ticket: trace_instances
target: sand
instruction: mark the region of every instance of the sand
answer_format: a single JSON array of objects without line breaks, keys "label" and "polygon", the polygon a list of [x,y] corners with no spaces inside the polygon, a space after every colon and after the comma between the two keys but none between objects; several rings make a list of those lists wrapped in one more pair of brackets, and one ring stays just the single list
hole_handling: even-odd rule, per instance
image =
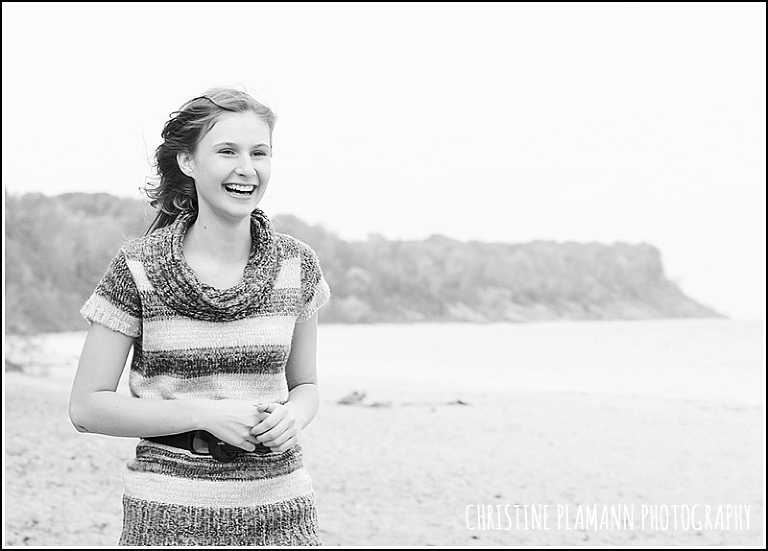
[{"label": "sand", "polygon": [[[434,392],[427,400],[419,390],[385,380],[358,405],[342,405],[337,402],[353,390],[338,380],[325,380],[319,415],[302,435],[306,467],[313,477],[323,542],[332,545],[762,545],[762,408],[704,402],[568,393],[467,394],[458,396]],[[34,374],[5,373],[5,545],[107,546],[116,544],[121,527],[121,467],[131,456],[137,440],[77,433],[67,419],[68,377],[52,377],[43,369]],[[635,517],[632,530],[558,525],[554,522],[557,505],[576,511],[578,506],[632,504],[639,516],[640,506],[671,504],[750,505],[749,528],[732,529],[641,529]],[[490,505],[508,513],[517,505],[542,506],[548,504],[549,527],[512,526],[503,512],[491,530],[480,530],[477,511]],[[451,403],[458,398],[469,405]]]}]

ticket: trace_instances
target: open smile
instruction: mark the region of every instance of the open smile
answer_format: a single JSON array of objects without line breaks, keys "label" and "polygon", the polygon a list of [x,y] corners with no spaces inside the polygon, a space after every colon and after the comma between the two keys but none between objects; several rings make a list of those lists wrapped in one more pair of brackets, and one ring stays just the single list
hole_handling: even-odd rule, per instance
[{"label": "open smile", "polygon": [[256,190],[258,186],[253,184],[240,184],[230,183],[223,185],[228,194],[238,197],[248,197],[252,195]]}]

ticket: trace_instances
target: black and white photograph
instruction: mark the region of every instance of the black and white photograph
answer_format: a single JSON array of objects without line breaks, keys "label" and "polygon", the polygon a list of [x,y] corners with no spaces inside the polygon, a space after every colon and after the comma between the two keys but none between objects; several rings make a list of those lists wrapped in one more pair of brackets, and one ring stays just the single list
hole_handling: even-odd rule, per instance
[{"label": "black and white photograph", "polygon": [[3,354],[3,548],[161,546],[415,547],[765,548],[766,3],[478,2],[3,2],[2,11]]}]

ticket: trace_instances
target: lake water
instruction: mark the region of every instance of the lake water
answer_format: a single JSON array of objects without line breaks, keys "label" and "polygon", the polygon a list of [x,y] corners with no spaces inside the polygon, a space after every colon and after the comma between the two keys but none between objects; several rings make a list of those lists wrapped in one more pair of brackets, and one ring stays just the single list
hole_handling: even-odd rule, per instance
[{"label": "lake water", "polygon": [[[321,384],[324,379],[346,388],[366,390],[370,396],[391,397],[382,390],[407,389],[410,396],[417,395],[427,399],[436,394],[454,393],[458,398],[465,391],[507,393],[519,390],[585,392],[666,397],[757,405],[765,402],[764,329],[762,323],[712,319],[676,319],[643,321],[570,321],[521,324],[417,324],[321,325],[319,331],[318,368]],[[72,377],[85,332],[43,335],[36,339],[38,346],[31,352],[50,377]],[[10,338],[10,357],[19,354],[17,342]]]},{"label": "lake water", "polygon": [[428,394],[431,388],[450,389],[457,393],[465,389],[505,392],[517,390],[570,391],[685,398],[756,404],[763,403],[765,394],[764,332],[762,323],[711,319],[643,321],[572,321],[519,324],[445,324],[321,326],[319,373],[372,383],[377,379],[408,382]]}]

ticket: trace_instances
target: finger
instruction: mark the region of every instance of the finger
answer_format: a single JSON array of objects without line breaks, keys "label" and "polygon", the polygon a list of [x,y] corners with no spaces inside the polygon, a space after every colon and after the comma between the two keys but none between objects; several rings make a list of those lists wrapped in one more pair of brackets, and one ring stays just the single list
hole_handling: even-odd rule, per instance
[{"label": "finger", "polygon": [[256,445],[249,441],[245,441],[242,445],[238,447],[248,452],[252,452],[256,449]]},{"label": "finger", "polygon": [[274,441],[288,430],[288,426],[281,424],[267,431],[256,436],[258,440],[266,445]]},{"label": "finger", "polygon": [[280,453],[286,451],[292,447],[297,444],[298,435],[297,435],[287,440],[282,444],[275,447],[270,447],[271,451]]},{"label": "finger", "polygon": [[253,404],[254,408],[252,426],[255,426],[266,419],[272,414],[267,411],[268,406],[264,404]]},{"label": "finger", "polygon": [[254,451],[258,442],[254,443],[251,437],[244,437],[240,439],[234,439],[230,442],[226,441],[223,441],[230,445],[242,449],[246,451]]},{"label": "finger", "polygon": [[270,414],[266,412],[262,412],[256,411],[253,417],[252,427],[256,426],[257,425],[266,419],[270,416]]},{"label": "finger", "polygon": [[269,416],[258,423],[250,430],[251,434],[257,435],[262,434],[268,431],[278,425],[283,418],[284,414],[279,411],[274,411],[276,412],[270,414]]},{"label": "finger", "polygon": [[274,428],[278,423],[276,420],[272,420],[268,418],[259,422],[254,426],[249,431],[251,435],[257,436],[262,434]]},{"label": "finger", "polygon": [[284,445],[290,441],[296,439],[298,435],[298,432],[294,430],[286,430],[286,431],[272,439],[267,445],[272,448],[273,447],[279,447]]}]

